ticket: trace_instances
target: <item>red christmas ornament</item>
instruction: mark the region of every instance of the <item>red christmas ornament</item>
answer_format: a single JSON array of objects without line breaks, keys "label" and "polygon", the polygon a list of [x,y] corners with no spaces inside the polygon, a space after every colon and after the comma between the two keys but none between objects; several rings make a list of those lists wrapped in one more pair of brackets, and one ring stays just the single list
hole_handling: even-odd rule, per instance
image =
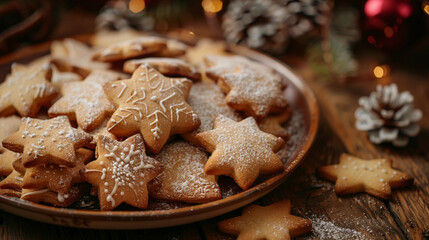
[{"label": "red christmas ornament", "polygon": [[404,45],[408,41],[409,35],[409,29],[404,22],[407,19],[413,14],[413,6],[410,0],[368,0],[364,6],[364,12],[365,16],[364,25],[364,33],[366,33],[368,42],[376,47],[388,49],[396,49]]}]

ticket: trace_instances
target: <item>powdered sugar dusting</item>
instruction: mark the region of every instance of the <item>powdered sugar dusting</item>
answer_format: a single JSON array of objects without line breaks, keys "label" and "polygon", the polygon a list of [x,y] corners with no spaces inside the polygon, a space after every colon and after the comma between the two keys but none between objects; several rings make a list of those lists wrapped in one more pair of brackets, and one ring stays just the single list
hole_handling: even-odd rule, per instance
[{"label": "powdered sugar dusting", "polygon": [[222,197],[221,196],[220,189],[213,176],[208,175],[204,173],[204,165],[208,157],[205,152],[185,142],[176,142],[165,146],[160,154],[156,155],[155,159],[159,160],[164,166],[164,171],[154,180],[156,185],[159,181],[162,186],[151,194],[157,198],[193,202],[208,201]]}]

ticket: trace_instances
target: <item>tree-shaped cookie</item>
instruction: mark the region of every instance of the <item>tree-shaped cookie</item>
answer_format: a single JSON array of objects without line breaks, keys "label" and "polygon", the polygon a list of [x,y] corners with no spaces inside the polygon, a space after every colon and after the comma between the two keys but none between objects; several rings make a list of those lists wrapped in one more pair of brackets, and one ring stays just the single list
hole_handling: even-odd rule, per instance
[{"label": "tree-shaped cookie", "polygon": [[240,122],[236,122],[222,115],[219,115],[215,118],[214,129],[206,132],[199,133],[196,137],[204,148],[212,153],[205,166],[205,170],[206,174],[215,175],[225,175],[233,177],[236,183],[243,189],[248,189],[260,174],[268,174],[280,171],[284,169],[283,163],[275,153],[282,147],[284,143],[283,139],[261,131],[258,127],[256,121],[251,117],[245,119]]},{"label": "tree-shaped cookie", "polygon": [[3,140],[3,146],[8,149],[19,153],[23,153],[22,158],[22,162],[25,167],[32,167],[37,165],[50,163],[72,167],[76,166],[76,149],[80,148],[91,142],[92,138],[91,136],[81,130],[71,127],[69,120],[66,116],[60,116],[55,118],[47,120],[43,120],[28,118],[23,118],[18,132],[15,133]]},{"label": "tree-shaped cookie", "polygon": [[18,64],[12,64],[12,73],[8,75],[4,83],[0,84],[0,116],[5,116],[13,114],[14,112],[18,112],[22,116],[35,116],[39,110],[41,106],[49,105],[51,101],[57,97],[59,90],[46,79],[50,72],[44,68],[33,68]]},{"label": "tree-shaped cookie", "polygon": [[291,215],[291,205],[289,200],[283,200],[267,206],[251,205],[243,209],[241,216],[225,220],[218,223],[219,229],[223,232],[238,236],[237,240],[257,240],[261,239],[274,240],[280,240],[278,239],[287,240],[302,235],[311,231],[312,227],[310,220]]},{"label": "tree-shaped cookie", "polygon": [[76,120],[78,124],[83,130],[88,131],[94,130],[96,128],[102,123],[105,118],[109,116],[115,111],[115,107],[107,98],[103,90],[102,85],[107,82],[113,81],[118,79],[119,75],[109,72],[101,70],[93,71],[84,81],[82,81],[67,83],[62,87],[61,91],[63,95],[49,110],[48,113],[50,117],[56,117],[54,116],[64,115],[68,116],[70,120]]},{"label": "tree-shaped cookie", "polygon": [[149,182],[162,172],[162,168],[160,163],[154,159],[146,155],[145,146],[141,135],[137,134],[127,139],[122,143],[104,136],[98,137],[97,146],[97,150],[98,156],[97,160],[89,163],[83,172],[87,181],[93,185],[98,187],[98,195],[101,210],[111,210],[124,202],[141,209],[147,208],[148,204],[148,196],[147,183]]},{"label": "tree-shaped cookie", "polygon": [[105,83],[104,88],[106,94],[118,108],[114,113],[107,125],[108,131],[120,137],[127,137],[140,132],[143,136],[149,151],[153,153],[158,153],[166,142],[171,134],[184,133],[195,129],[200,125],[200,121],[198,117],[192,110],[185,100],[192,84],[190,80],[182,78],[169,78],[164,76],[154,69],[147,65],[143,65],[134,72],[131,79]]},{"label": "tree-shaped cookie", "polygon": [[384,199],[388,199],[392,193],[391,188],[403,187],[412,184],[413,178],[406,174],[392,168],[392,161],[389,159],[383,159],[365,160],[346,154],[342,154],[340,158],[340,163],[333,165],[319,167],[317,171],[319,175],[331,181],[335,181],[335,192],[340,195],[362,192],[366,192],[377,197]]}]

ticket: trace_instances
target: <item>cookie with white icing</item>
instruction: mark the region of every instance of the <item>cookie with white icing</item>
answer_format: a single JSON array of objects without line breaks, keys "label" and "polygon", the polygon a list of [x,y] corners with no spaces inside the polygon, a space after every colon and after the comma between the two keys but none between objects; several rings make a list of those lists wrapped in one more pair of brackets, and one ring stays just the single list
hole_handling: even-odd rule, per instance
[{"label": "cookie with white icing", "polygon": [[71,127],[69,120],[66,116],[60,116],[55,118],[47,120],[43,120],[28,118],[23,118],[18,131],[7,138],[3,140],[3,146],[8,149],[15,152],[22,153],[22,162],[25,167],[33,167],[39,165],[48,163],[68,166],[73,168],[76,164],[76,156],[75,151],[92,141],[92,137],[83,131]]},{"label": "cookie with white icing", "polygon": [[191,132],[187,133],[181,135],[185,140],[195,145],[199,146],[199,143],[195,137],[198,133],[208,131],[213,129],[214,121],[216,115],[221,114],[235,121],[240,121],[242,118],[236,111],[232,109],[226,104],[225,100],[225,96],[220,89],[215,83],[203,82],[199,82],[193,84],[189,95],[187,101],[194,111],[198,116],[200,118],[201,124],[199,127]]},{"label": "cookie with white icing", "polygon": [[135,59],[126,61],[124,64],[123,70],[129,73],[133,73],[140,65],[144,64],[148,64],[164,75],[172,77],[185,77],[195,81],[201,80],[201,75],[199,71],[195,67],[183,60],[174,58],[161,58],[150,57],[152,58]]},{"label": "cookie with white icing", "polygon": [[83,173],[86,180],[93,185],[98,187],[98,196],[101,210],[106,211],[114,209],[122,203],[126,203],[138,208],[145,209],[148,205],[148,195],[147,184],[163,171],[160,163],[154,159],[146,155],[145,146],[141,135],[137,134],[121,142],[103,136],[98,139],[97,144],[97,150],[98,158],[94,161],[87,164]]},{"label": "cookie with white icing", "polygon": [[232,177],[239,186],[245,190],[252,186],[254,182],[260,174],[269,174],[279,172],[284,169],[283,163],[275,153],[285,144],[283,139],[261,131],[258,127],[256,121],[251,117],[245,119],[239,122],[236,122],[222,115],[219,115],[215,118],[214,129],[209,131],[199,133],[196,137],[207,151],[212,153],[205,166],[204,170],[206,174],[215,175],[226,175]]},{"label": "cookie with white icing", "polygon": [[34,68],[19,64],[13,63],[11,73],[6,78],[5,82],[0,85],[0,116],[7,116],[17,112],[22,116],[29,116],[34,117],[42,106],[49,106],[52,100],[56,98],[59,93],[59,89],[49,82],[50,71],[43,68]]},{"label": "cookie with white icing", "polygon": [[167,46],[166,40],[162,38],[151,36],[143,36],[140,37],[113,44],[106,48],[98,52],[94,55],[94,59],[105,62],[111,62],[115,61],[128,59],[141,56],[148,55],[153,53],[158,52],[166,48]]},{"label": "cookie with white icing", "polygon": [[84,167],[87,163],[93,159],[93,151],[87,149],[81,148],[76,151],[76,165],[71,168],[63,166],[52,164],[39,165],[31,168],[27,168],[24,175],[22,184],[23,188],[34,189],[43,189],[47,188],[52,191],[57,192],[61,194],[67,194],[73,184],[79,183],[84,181],[81,176],[80,172]]},{"label": "cookie with white icing", "polygon": [[169,78],[164,76],[156,70],[148,65],[141,65],[133,74],[131,79],[104,83],[104,89],[105,93],[117,107],[117,109],[112,116],[107,125],[108,131],[119,137],[127,137],[140,132],[143,136],[149,152],[154,153],[158,153],[172,134],[179,134],[188,132],[197,128],[200,124],[200,120],[185,100],[190,90],[192,83],[190,80],[183,78]]},{"label": "cookie with white icing", "polygon": [[62,207],[66,207],[70,205],[78,200],[83,197],[84,194],[89,191],[90,187],[89,183],[78,183],[80,184],[73,185],[67,193],[63,194],[52,191],[46,188],[42,189],[30,189],[22,188],[21,199],[37,203],[42,202],[51,204],[55,206]]},{"label": "cookie with white icing", "polygon": [[149,187],[150,196],[158,199],[170,201],[176,201],[192,203],[202,203],[216,200],[221,198],[221,192],[214,175],[208,175],[204,173],[204,165],[208,159],[208,155],[204,151],[185,142],[174,142],[166,145],[159,154],[153,157],[160,162],[165,170],[150,183],[153,188]]}]

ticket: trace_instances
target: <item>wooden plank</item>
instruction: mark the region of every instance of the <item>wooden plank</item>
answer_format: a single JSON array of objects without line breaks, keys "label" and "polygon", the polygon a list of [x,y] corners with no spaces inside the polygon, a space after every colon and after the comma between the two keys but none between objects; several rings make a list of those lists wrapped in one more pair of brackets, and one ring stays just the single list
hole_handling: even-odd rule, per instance
[{"label": "wooden plank", "polygon": [[421,122],[422,130],[421,134],[415,139],[411,141],[408,147],[401,149],[386,145],[377,146],[370,143],[366,136],[366,134],[355,129],[354,125],[355,123],[354,112],[358,105],[358,98],[368,94],[376,88],[377,81],[355,81],[354,83],[341,86],[337,84],[331,84],[325,87],[323,83],[311,80],[310,85],[315,91],[322,109],[323,116],[326,116],[328,123],[339,137],[344,146],[346,151],[357,156],[370,159],[380,157],[387,157],[392,159],[394,163],[393,166],[411,175],[415,178],[415,184],[411,187],[400,190],[394,190],[392,198],[385,202],[385,206],[390,212],[399,227],[407,239],[427,239],[429,234],[429,174],[429,164],[427,161],[429,155],[427,147],[427,140],[429,136],[429,108],[427,107],[429,103],[429,82],[407,73],[400,72],[391,76],[387,81],[392,81],[398,84],[400,91],[408,90],[416,97],[415,105],[423,111],[424,118]]}]

